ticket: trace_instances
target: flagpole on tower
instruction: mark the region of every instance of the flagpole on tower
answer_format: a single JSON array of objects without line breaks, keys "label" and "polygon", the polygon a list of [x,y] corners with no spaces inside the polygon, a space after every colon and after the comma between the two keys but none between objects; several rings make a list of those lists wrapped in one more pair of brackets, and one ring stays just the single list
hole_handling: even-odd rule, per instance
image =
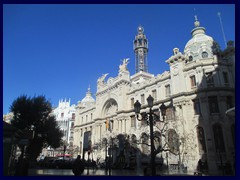
[{"label": "flagpole on tower", "polygon": [[225,49],[227,46],[226,39],[224,31],[223,24],[221,18],[221,14],[219,11],[217,14],[219,17],[219,19],[222,31],[224,41],[225,45]]}]

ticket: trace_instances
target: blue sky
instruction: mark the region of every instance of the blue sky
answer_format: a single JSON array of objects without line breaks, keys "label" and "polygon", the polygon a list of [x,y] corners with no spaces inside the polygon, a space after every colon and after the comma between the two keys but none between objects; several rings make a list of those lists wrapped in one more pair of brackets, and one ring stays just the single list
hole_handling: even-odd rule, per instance
[{"label": "blue sky", "polygon": [[200,4],[187,5],[181,4],[161,4],[143,5],[137,4],[107,5],[59,4],[40,5],[20,4],[16,5],[12,4],[5,4],[3,7],[3,114],[7,113],[12,102],[19,96],[25,94],[29,96],[40,95],[45,95],[52,105],[57,106],[60,99],[71,98],[71,104],[75,104],[84,98],[89,84],[95,99],[97,79],[103,74],[109,73],[108,77],[115,77],[118,73],[118,67],[122,58],[130,58],[130,63],[127,65],[131,75],[135,74],[135,62],[133,48],[133,41],[137,32],[137,28],[140,24],[144,27],[145,33],[149,41],[149,52],[148,56],[149,72],[155,75],[160,74],[166,70],[169,70],[169,66],[165,62],[173,53],[173,48],[178,47],[182,53],[185,46],[191,36],[190,32],[193,28],[194,16],[196,13],[202,26],[206,28],[206,33],[211,36],[220,44],[221,48],[225,48],[221,27],[217,13],[220,12],[226,38],[226,40],[235,40],[235,6],[226,4]]}]

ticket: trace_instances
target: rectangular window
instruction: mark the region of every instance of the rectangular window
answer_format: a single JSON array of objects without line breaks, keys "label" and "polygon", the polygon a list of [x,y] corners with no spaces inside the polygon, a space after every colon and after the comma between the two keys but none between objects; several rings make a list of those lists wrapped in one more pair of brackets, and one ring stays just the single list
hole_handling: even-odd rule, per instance
[{"label": "rectangular window", "polygon": [[152,97],[154,98],[154,102],[157,101],[157,95],[156,90],[153,90],[152,93]]},{"label": "rectangular window", "polygon": [[93,119],[93,114],[91,112],[91,122]]},{"label": "rectangular window", "polygon": [[197,115],[201,115],[201,111],[199,99],[195,99],[194,101],[193,99],[194,110],[194,114]]},{"label": "rectangular window", "polygon": [[166,85],[165,88],[166,97],[169,97],[171,94],[170,85]]},{"label": "rectangular window", "polygon": [[88,115],[86,115],[86,123],[88,120]]},{"label": "rectangular window", "polygon": [[217,96],[209,96],[208,99],[210,113],[219,113],[219,109],[218,104]]},{"label": "rectangular window", "polygon": [[226,99],[226,105],[227,109],[229,109],[233,107],[232,97],[231,96],[227,96]]},{"label": "rectangular window", "polygon": [[75,117],[75,113],[72,113],[72,118],[74,121]]},{"label": "rectangular window", "polygon": [[131,108],[134,108],[134,98],[131,98]]},{"label": "rectangular window", "polygon": [[83,132],[82,128],[80,131],[81,137],[83,133]]},{"label": "rectangular window", "polygon": [[174,118],[174,114],[173,107],[168,107],[166,110],[166,120],[176,120]]},{"label": "rectangular window", "polygon": [[141,103],[142,105],[145,104],[145,97],[143,93],[141,96]]},{"label": "rectangular window", "polygon": [[61,117],[64,117],[64,113],[61,113]]},{"label": "rectangular window", "polygon": [[136,127],[136,117],[135,116],[131,116],[131,127]]},{"label": "rectangular window", "polygon": [[227,72],[223,72],[223,75],[224,85],[227,86],[229,85],[228,73]]},{"label": "rectangular window", "polygon": [[211,72],[209,72],[205,74],[206,77],[207,87],[214,87],[213,73]]},{"label": "rectangular window", "polygon": [[190,75],[191,88],[195,88],[196,86],[196,80],[195,75],[191,76]]}]

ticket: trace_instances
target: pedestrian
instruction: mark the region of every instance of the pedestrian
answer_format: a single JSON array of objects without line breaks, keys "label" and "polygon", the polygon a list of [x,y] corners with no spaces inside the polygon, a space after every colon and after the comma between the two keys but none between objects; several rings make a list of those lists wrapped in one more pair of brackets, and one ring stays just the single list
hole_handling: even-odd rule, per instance
[{"label": "pedestrian", "polygon": [[198,171],[201,172],[202,172],[202,166],[203,164],[201,159],[199,159],[198,164]]},{"label": "pedestrian", "polygon": [[76,160],[74,161],[72,171],[73,172],[75,176],[80,176],[83,172],[85,168],[83,163],[81,159],[81,157],[82,156],[78,155]]},{"label": "pedestrian", "polygon": [[96,160],[95,162],[92,158],[91,165],[94,171],[95,169],[96,171],[97,167]]},{"label": "pedestrian", "polygon": [[29,160],[28,161],[27,157],[20,157],[19,156],[18,161],[15,167],[15,174],[13,175],[18,176],[28,176]]},{"label": "pedestrian", "polygon": [[21,164],[22,162],[21,157],[18,157],[17,161],[16,159],[15,162],[15,174],[13,175],[18,176],[21,174],[20,172],[21,172],[20,166],[21,168]]},{"label": "pedestrian", "polygon": [[197,166],[197,174],[198,176],[202,176],[203,167],[203,163],[201,159],[199,159]]},{"label": "pedestrian", "polygon": [[28,176],[29,161],[29,159],[27,157],[24,157],[22,163],[21,167],[22,165],[21,169],[22,167],[22,173],[21,171],[23,177],[24,176]]}]

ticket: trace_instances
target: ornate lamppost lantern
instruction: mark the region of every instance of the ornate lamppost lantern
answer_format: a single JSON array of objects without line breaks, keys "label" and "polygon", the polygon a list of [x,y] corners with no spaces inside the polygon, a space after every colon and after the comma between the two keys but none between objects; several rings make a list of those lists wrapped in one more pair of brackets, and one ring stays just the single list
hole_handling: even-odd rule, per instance
[{"label": "ornate lamppost lantern", "polygon": [[151,151],[151,164],[150,162],[151,170],[152,170],[151,173],[152,176],[156,175],[155,161],[155,157],[154,136],[153,130],[154,120],[153,116],[154,117],[158,120],[157,121],[164,122],[164,116],[166,115],[166,107],[163,102],[162,105],[160,107],[161,113],[163,117],[163,120],[161,121],[160,121],[160,117],[155,114],[152,110],[154,99],[150,94],[149,97],[147,99],[148,107],[150,107],[150,112],[145,114],[140,120],[139,117],[139,116],[141,108],[141,103],[137,100],[134,104],[134,109],[136,116],[139,121],[145,120],[149,120],[150,132],[150,137],[151,145],[150,143]]}]

